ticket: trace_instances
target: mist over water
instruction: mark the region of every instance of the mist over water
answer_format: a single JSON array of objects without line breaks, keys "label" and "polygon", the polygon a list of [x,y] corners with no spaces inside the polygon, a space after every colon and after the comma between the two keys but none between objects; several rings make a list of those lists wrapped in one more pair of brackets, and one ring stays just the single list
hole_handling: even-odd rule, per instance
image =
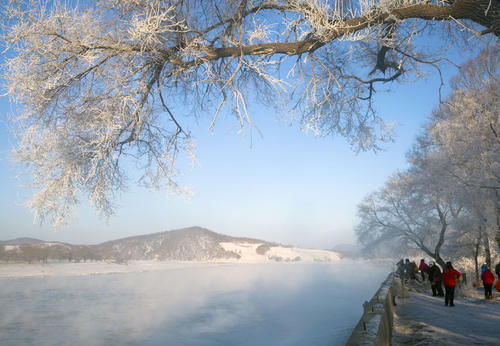
[{"label": "mist over water", "polygon": [[343,345],[362,314],[362,302],[371,298],[389,272],[390,265],[345,262],[331,264],[199,265],[148,272],[62,277],[11,279],[0,279],[0,345],[262,345]]}]

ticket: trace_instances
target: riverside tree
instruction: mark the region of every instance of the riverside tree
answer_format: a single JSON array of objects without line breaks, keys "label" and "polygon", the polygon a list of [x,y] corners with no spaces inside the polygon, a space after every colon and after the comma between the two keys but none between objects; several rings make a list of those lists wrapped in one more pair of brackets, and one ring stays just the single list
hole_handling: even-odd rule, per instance
[{"label": "riverside tree", "polygon": [[394,174],[382,189],[367,196],[359,206],[360,223],[355,230],[361,244],[369,247],[381,242],[389,242],[399,239],[409,242],[432,257],[440,264],[445,264],[440,257],[440,251],[446,241],[454,249],[465,244],[471,245],[476,262],[480,245],[484,248],[486,261],[491,263],[490,235],[496,228],[497,241],[500,235],[498,224],[500,216],[499,212],[500,142],[498,134],[500,130],[499,108],[500,94],[500,71],[499,48],[495,47],[484,51],[476,58],[463,65],[452,86],[452,92],[434,112],[431,122],[425,128],[425,134],[421,136],[408,156],[410,167],[406,172]]},{"label": "riverside tree", "polygon": [[[420,77],[419,65],[429,65],[438,69],[453,33],[464,31],[496,42],[500,34],[499,15],[500,3],[496,0],[163,0],[98,0],[80,3],[79,7],[60,1],[8,0],[1,10],[5,24],[2,33],[7,50],[3,73],[6,92],[19,107],[11,123],[19,140],[14,154],[32,175],[34,191],[31,206],[41,220],[48,216],[56,224],[65,220],[81,195],[86,194],[99,211],[108,215],[112,213],[114,197],[127,183],[123,166],[123,156],[135,157],[144,169],[140,181],[149,186],[178,191],[175,164],[178,154],[183,151],[194,160],[194,144],[187,128],[183,127],[181,103],[191,105],[194,111],[212,114],[209,127],[214,127],[221,112],[234,113],[241,130],[252,128],[251,103],[257,100],[284,112],[298,115],[303,128],[320,135],[338,134],[347,138],[355,150],[377,149],[377,143],[389,139],[390,129],[373,108],[374,96],[379,85]],[[447,28],[445,42],[434,51],[421,37]]]},{"label": "riverside tree", "polygon": [[383,243],[390,243],[394,245],[420,249],[443,267],[445,263],[441,256],[441,250],[445,242],[448,229],[452,219],[457,217],[461,210],[460,206],[454,205],[454,200],[448,196],[445,189],[429,182],[424,184],[425,176],[413,169],[406,172],[398,172],[391,177],[383,188],[367,196],[358,206],[358,214],[360,222],[354,229],[359,242],[367,249],[377,246]]},{"label": "riverside tree", "polygon": [[464,190],[468,190],[471,195],[480,195],[492,202],[493,208],[481,210],[484,214],[487,210],[493,209],[495,211],[481,218],[496,222],[496,240],[500,247],[500,98],[500,47],[496,46],[484,51],[475,59],[471,60],[462,66],[460,73],[452,84],[453,91],[449,98],[434,113],[433,121],[428,128],[428,133],[432,142],[445,154],[446,166],[445,175]]}]

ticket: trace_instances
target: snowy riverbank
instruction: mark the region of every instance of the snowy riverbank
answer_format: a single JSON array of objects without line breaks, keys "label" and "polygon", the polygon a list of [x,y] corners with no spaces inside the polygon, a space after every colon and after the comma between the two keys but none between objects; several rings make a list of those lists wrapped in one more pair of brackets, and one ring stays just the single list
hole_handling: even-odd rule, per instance
[{"label": "snowy riverbank", "polygon": [[[131,261],[122,264],[103,261],[97,262],[73,263],[75,262],[37,263],[33,264],[17,263],[0,264],[0,278],[49,277],[56,277],[95,275],[122,273],[147,272],[153,271],[174,270],[190,268],[244,264],[276,264],[281,263],[289,265],[315,263],[366,263],[361,261],[339,259],[336,254],[320,250],[307,250],[301,253],[298,250],[291,255],[299,254],[303,256],[303,260],[296,262],[277,262],[273,260],[261,261],[251,258],[247,261],[198,261]],[[317,256],[307,257],[310,252]],[[317,261],[318,258],[323,259],[323,261]]]},{"label": "snowy riverbank", "polygon": [[58,277],[75,276],[96,275],[122,273],[147,272],[151,271],[174,270],[189,267],[193,268],[201,266],[212,265],[221,265],[219,264],[197,262],[173,262],[151,261],[132,261],[126,264],[121,264],[109,262],[64,263],[32,264],[24,264],[20,263],[8,264],[0,264],[0,278],[48,277]]}]

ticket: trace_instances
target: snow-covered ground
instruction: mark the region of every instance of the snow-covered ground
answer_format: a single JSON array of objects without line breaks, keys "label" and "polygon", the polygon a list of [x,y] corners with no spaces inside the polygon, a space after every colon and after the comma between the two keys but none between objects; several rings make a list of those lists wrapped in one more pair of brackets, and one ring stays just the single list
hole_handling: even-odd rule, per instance
[{"label": "snow-covered ground", "polygon": [[395,309],[393,339],[392,345],[500,345],[500,293],[494,290],[495,301],[485,301],[483,289],[466,288],[456,294],[454,307],[444,307],[444,297],[433,297],[427,282],[423,284],[416,283],[410,286],[408,299],[397,299],[397,305]]},{"label": "snow-covered ground", "polygon": [[68,276],[95,275],[103,274],[141,272],[165,270],[180,268],[237,263],[255,264],[264,263],[289,262],[311,263],[316,262],[337,262],[341,258],[335,253],[330,251],[309,249],[293,248],[278,246],[272,247],[263,255],[257,253],[256,248],[262,244],[238,243],[221,243],[225,250],[229,251],[233,251],[241,256],[239,259],[227,259],[215,260],[204,262],[178,262],[152,261],[131,261],[126,264],[121,264],[110,262],[67,263],[67,262],[43,264],[0,264],[0,278],[37,277]]},{"label": "snow-covered ground", "polygon": [[231,242],[221,242],[220,244],[225,250],[234,252],[241,256],[239,260],[232,259],[228,261],[240,263],[259,263],[274,262],[278,261],[283,262],[335,262],[340,260],[340,256],[334,252],[325,250],[309,249],[297,248],[293,247],[275,246],[270,247],[265,253],[261,254],[256,249],[263,244],[257,243],[247,243],[243,242],[239,243]]},{"label": "snow-covered ground", "polygon": [[[0,278],[33,277],[58,276],[73,276],[99,274],[122,273],[152,271],[167,269],[174,269],[181,266],[218,265],[235,263],[248,264],[258,264],[282,262],[305,263],[315,263],[319,262],[326,263],[337,262],[341,259],[337,253],[325,250],[308,249],[280,246],[274,246],[267,248],[265,252],[256,250],[263,243],[245,243],[223,242],[219,244],[227,251],[232,251],[238,254],[241,258],[219,259],[214,259],[202,262],[160,261],[131,261],[125,264],[119,264],[111,261],[99,262],[73,263],[64,262],[44,264],[12,264],[0,263]],[[18,248],[18,246],[7,246],[12,250]]]}]

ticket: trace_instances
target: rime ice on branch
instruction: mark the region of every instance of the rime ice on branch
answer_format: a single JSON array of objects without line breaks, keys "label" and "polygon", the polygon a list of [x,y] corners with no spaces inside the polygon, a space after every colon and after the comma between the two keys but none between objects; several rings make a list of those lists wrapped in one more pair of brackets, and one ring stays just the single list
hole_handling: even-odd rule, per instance
[{"label": "rime ice on branch", "polygon": [[180,117],[179,103],[192,105],[193,112],[211,110],[210,128],[215,126],[219,112],[233,113],[241,130],[252,128],[251,105],[255,100],[271,105],[301,121],[302,127],[319,135],[337,134],[346,137],[355,150],[377,149],[380,142],[390,140],[391,129],[373,109],[374,94],[378,86],[420,76],[418,66],[424,64],[439,69],[447,45],[434,52],[418,45],[416,37],[445,22],[458,31],[466,28],[480,36],[499,37],[499,1],[479,0],[432,1],[426,0],[266,0],[100,0],[75,8],[56,0],[47,3],[30,0],[9,0],[2,8],[4,19],[3,37],[8,49],[3,75],[7,92],[19,106],[13,125],[20,141],[15,154],[32,175],[35,192],[31,204],[38,217],[50,216],[56,224],[65,220],[81,194],[86,194],[99,211],[107,215],[112,213],[114,196],[127,184],[122,165],[124,155],[137,159],[143,169],[142,183],[157,188],[164,186],[176,192],[183,190],[177,183],[175,165],[178,154],[182,151],[194,160],[194,144]]}]

